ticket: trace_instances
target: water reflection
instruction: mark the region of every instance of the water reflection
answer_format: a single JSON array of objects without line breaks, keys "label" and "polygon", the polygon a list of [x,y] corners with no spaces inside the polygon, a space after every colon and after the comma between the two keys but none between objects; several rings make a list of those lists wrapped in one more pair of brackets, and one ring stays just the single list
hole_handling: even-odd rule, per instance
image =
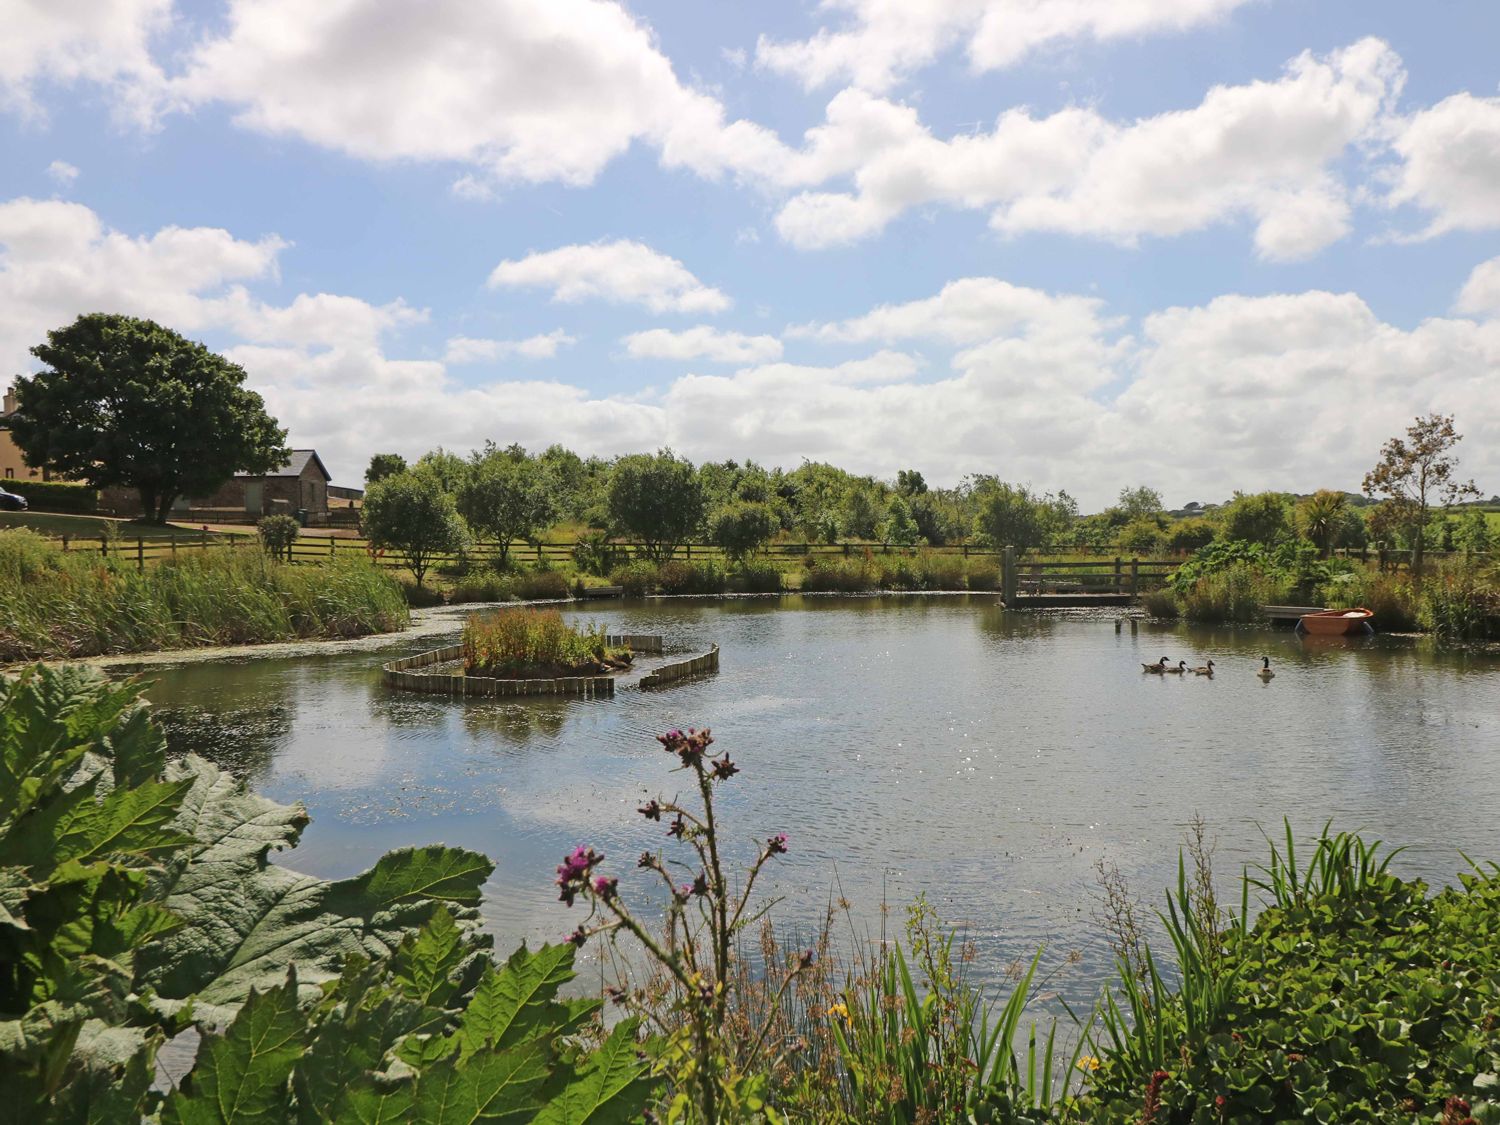
[{"label": "water reflection", "polygon": [[[247,744],[243,765],[273,798],[306,800],[315,818],[293,862],[324,875],[361,870],[388,848],[437,840],[482,849],[498,860],[485,911],[500,941],[556,939],[576,922],[555,900],[549,874],[565,850],[585,839],[616,860],[660,844],[659,828],[633,813],[641,800],[681,784],[653,737],[670,726],[710,725],[744,772],[723,794],[736,851],[769,831],[787,831],[794,849],[766,883],[786,927],[815,926],[832,894],[849,897],[862,924],[879,931],[882,900],[899,907],[921,890],[981,948],[980,970],[996,974],[1041,942],[1086,954],[1063,994],[1086,1003],[1111,962],[1094,917],[1096,862],[1107,857],[1150,900],[1173,879],[1182,828],[1200,810],[1218,835],[1221,876],[1264,858],[1263,831],[1278,831],[1283,814],[1303,833],[1329,820],[1413,847],[1397,865],[1441,883],[1460,869],[1456,849],[1500,859],[1492,811],[1500,804],[1500,661],[1386,637],[1312,644],[1290,632],[1145,624],[1115,632],[1113,618],[1004,613],[991,598],[665,600],[627,608],[591,606],[571,616],[631,632],[663,633],[677,649],[723,648],[722,673],[658,693],[622,688],[613,700],[458,700],[387,692],[374,669],[382,659],[448,642],[442,637],[399,642],[385,652],[156,669],[153,696],[172,711],[174,747]],[[1162,656],[1218,666],[1214,678],[1142,676],[1139,664]],[[1279,673],[1269,685],[1254,676],[1263,653]]]}]

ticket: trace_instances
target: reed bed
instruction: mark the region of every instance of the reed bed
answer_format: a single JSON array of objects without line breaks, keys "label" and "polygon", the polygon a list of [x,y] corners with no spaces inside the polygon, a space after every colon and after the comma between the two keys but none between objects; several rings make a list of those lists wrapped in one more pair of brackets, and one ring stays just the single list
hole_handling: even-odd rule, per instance
[{"label": "reed bed", "polygon": [[565,623],[557,610],[506,609],[469,618],[465,624],[461,641],[466,674],[505,677],[524,675],[561,675],[602,670],[630,662],[628,650],[609,646],[602,626],[573,627]]},{"label": "reed bed", "polygon": [[327,637],[344,638],[404,629],[410,617],[398,583],[364,558],[342,558],[315,565],[290,566],[255,548],[207,550],[138,569],[132,564],[64,551],[29,531],[0,531],[0,661],[71,657]]}]

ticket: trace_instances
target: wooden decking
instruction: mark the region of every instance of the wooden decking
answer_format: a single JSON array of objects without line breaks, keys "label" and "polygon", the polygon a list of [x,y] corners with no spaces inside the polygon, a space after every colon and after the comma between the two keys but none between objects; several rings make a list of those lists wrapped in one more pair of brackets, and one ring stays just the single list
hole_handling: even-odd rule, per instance
[{"label": "wooden decking", "polygon": [[1312,613],[1324,612],[1325,607],[1304,606],[1267,605],[1262,608],[1267,618],[1274,622],[1287,622],[1296,623],[1302,616]]},{"label": "wooden decking", "polygon": [[1102,593],[1078,592],[1017,593],[1011,600],[1005,602],[1006,608],[1019,609],[1113,607],[1131,606],[1137,600],[1135,596],[1128,593],[1103,592]]}]

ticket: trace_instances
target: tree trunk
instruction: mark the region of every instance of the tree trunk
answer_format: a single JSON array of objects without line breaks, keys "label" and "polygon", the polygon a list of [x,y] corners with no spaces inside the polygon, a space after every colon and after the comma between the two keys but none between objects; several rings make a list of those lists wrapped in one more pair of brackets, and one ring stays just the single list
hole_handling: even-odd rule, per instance
[{"label": "tree trunk", "polygon": [[157,509],[158,493],[154,487],[138,486],[142,518],[149,520],[154,517]]},{"label": "tree trunk", "polygon": [[156,523],[166,525],[172,507],[177,495],[165,491],[159,498],[157,508],[154,514]]}]

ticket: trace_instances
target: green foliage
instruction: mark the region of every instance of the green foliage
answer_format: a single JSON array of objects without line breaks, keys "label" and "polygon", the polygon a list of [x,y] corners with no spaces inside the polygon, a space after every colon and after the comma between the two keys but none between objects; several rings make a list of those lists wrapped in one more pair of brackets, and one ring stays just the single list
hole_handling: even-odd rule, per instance
[{"label": "green foliage", "polygon": [[1345,527],[1345,517],[1348,511],[1347,497],[1342,492],[1326,489],[1322,489],[1297,504],[1295,512],[1295,525],[1298,532],[1316,546],[1325,557],[1331,553]]},{"label": "green foliage", "polygon": [[377,453],[372,456],[366,471],[365,478],[366,484],[373,484],[386,478],[407,471],[408,466],[405,458],[398,454],[392,453]]},{"label": "green foliage", "polygon": [[1181,616],[1182,610],[1178,596],[1172,588],[1163,588],[1144,592],[1141,597],[1141,605],[1148,615],[1154,618],[1172,620]]},{"label": "green foliage", "polygon": [[644,560],[636,560],[615,568],[609,574],[609,584],[621,587],[625,596],[640,597],[656,586],[658,569],[654,564]]},{"label": "green foliage", "polygon": [[1500,639],[1500,591],[1482,581],[1473,565],[1458,564],[1444,566],[1435,574],[1430,575],[1422,582],[1419,620],[1423,627],[1433,632],[1439,641],[1447,643]]},{"label": "green foliage", "polygon": [[1457,478],[1457,460],[1452,451],[1462,438],[1453,425],[1453,417],[1433,414],[1416,418],[1403,437],[1389,438],[1382,448],[1380,462],[1364,477],[1363,488],[1368,497],[1385,496],[1381,517],[1385,529],[1400,529],[1413,552],[1413,569],[1421,571],[1429,512],[1434,507],[1448,507],[1481,494],[1472,481]]},{"label": "green foliage", "polygon": [[515,586],[517,596],[524,600],[532,601],[547,600],[564,600],[572,597],[572,588],[563,574],[550,570],[534,570],[517,575]]},{"label": "green foliage", "polygon": [[679,561],[664,562],[656,571],[655,586],[662,594],[722,594],[726,588],[727,580],[725,573],[716,563],[709,561],[694,563]]},{"label": "green foliage", "polygon": [[1076,504],[1063,492],[1056,496],[1035,494],[1023,485],[1012,485],[990,477],[977,479],[972,496],[974,505],[973,534],[983,544],[996,547],[1013,546],[1022,550],[1046,545],[1065,536],[1077,518]]},{"label": "green foliage", "polygon": [[1264,620],[1263,605],[1281,602],[1285,596],[1285,588],[1276,585],[1255,568],[1239,564],[1201,578],[1180,596],[1182,615],[1192,621],[1208,623],[1254,623]]},{"label": "green foliage", "polygon": [[591,531],[580,536],[574,546],[572,554],[574,565],[580,573],[606,576],[618,565],[624,554],[623,550],[615,547],[611,544],[608,534],[602,531]]},{"label": "green foliage", "polygon": [[1163,507],[1161,495],[1157,490],[1145,486],[1127,487],[1121,489],[1117,503],[1117,508],[1122,518],[1121,522],[1126,523],[1140,519],[1154,519],[1161,514]]},{"label": "green foliage", "polygon": [[1151,555],[1163,547],[1164,527],[1158,516],[1137,517],[1119,529],[1116,542],[1120,550],[1136,555]]},{"label": "green foliage", "polygon": [[287,460],[286,434],[267,413],[260,395],[244,389],[245,372],[237,365],[151,321],[114,314],[92,313],[48,334],[47,341],[31,351],[46,366],[33,376],[16,376],[17,411],[7,419],[12,435],[29,463],[48,468],[97,488],[120,484],[138,489],[147,517],[164,523],[177,496],[211,494],[237,472],[267,473]]},{"label": "green foliage", "polygon": [[551,676],[590,673],[628,662],[628,650],[608,647],[603,626],[573,627],[564,622],[557,610],[509,609],[469,617],[465,622],[461,641],[466,674],[522,679],[532,675]]},{"label": "green foliage", "polygon": [[[1493,937],[1500,914],[1500,880],[1491,873],[1462,875],[1459,884],[1429,898],[1422,882],[1403,882],[1387,870],[1393,853],[1349,834],[1321,835],[1304,867],[1288,830],[1285,853],[1273,847],[1270,864],[1245,878],[1240,915],[1209,923],[1195,913],[1183,879],[1164,919],[1175,946],[1177,989],[1167,989],[1153,962],[1146,984],[1122,968],[1119,990],[1135,1018],[1106,1006],[1101,1066],[1090,1074],[1081,1116],[1102,1125],[1140,1121],[1148,1100],[1156,1103],[1150,1119],[1162,1125],[1202,1121],[1244,1122],[1305,1120],[1403,1125],[1413,1121],[1499,1120],[1500,1060],[1500,945]],[[1248,920],[1251,889],[1262,891],[1268,899],[1252,927]]]},{"label": "green foliage", "polygon": [[511,540],[533,538],[550,524],[558,513],[552,479],[540,461],[527,455],[524,450],[499,450],[491,446],[474,458],[458,487],[456,498],[457,510],[472,531],[496,542],[500,567],[507,565]]},{"label": "green foliage", "polygon": [[467,534],[452,497],[436,473],[427,471],[411,471],[383,479],[366,490],[361,518],[362,530],[372,546],[382,550],[393,550],[402,556],[419,586],[423,585],[426,573],[438,556],[461,551],[467,545]]},{"label": "green foliage", "polygon": [[709,519],[709,540],[724,551],[731,561],[738,562],[757,552],[769,542],[779,529],[779,523],[768,503],[736,500],[716,508]]},{"label": "green foliage", "polygon": [[1485,512],[1476,507],[1467,507],[1458,518],[1454,536],[1456,547],[1469,553],[1486,553],[1492,549],[1493,538]]},{"label": "green foliage", "polygon": [[781,570],[774,564],[747,562],[731,570],[727,577],[729,589],[739,593],[778,593],[782,591],[784,582]]},{"label": "green foliage", "polygon": [[660,564],[670,559],[678,547],[697,532],[704,516],[703,490],[690,462],[676,457],[670,450],[663,450],[654,455],[632,455],[618,459],[610,476],[607,497],[608,517],[612,528],[621,534],[644,542],[646,557]]},{"label": "green foliage", "polygon": [[1162,548],[1169,552],[1176,553],[1197,551],[1212,542],[1217,533],[1217,528],[1212,521],[1201,518],[1186,518],[1170,523],[1161,541]]},{"label": "green foliage", "polygon": [[920,530],[905,499],[899,494],[891,499],[886,516],[879,530],[882,541],[901,547],[909,547],[915,545],[920,539]]},{"label": "green foliage", "polygon": [[1290,499],[1285,494],[1276,492],[1249,494],[1236,491],[1232,500],[1215,514],[1221,528],[1221,538],[1227,541],[1240,541],[1267,547],[1272,547],[1293,537]]},{"label": "green foliage", "polygon": [[[477,918],[478,891],[493,867],[483,855],[431,846],[392,852],[361,876],[329,883],[268,862],[269,851],[293,847],[308,818],[302,807],[275,805],[195,756],[166,766],[163,741],[130,685],[113,685],[85,668],[37,668],[0,682],[0,1092],[10,1113],[57,1122],[132,1123],[160,1112],[162,1122],[227,1125],[336,1120],[451,1121],[455,1113],[518,1120],[625,1120],[639,1112],[649,1091],[646,1063],[637,1057],[636,1024],[626,1020],[589,1056],[572,1037],[598,1007],[597,1001],[558,1000],[558,990],[573,977],[571,946],[517,951],[503,966],[490,960]],[[154,1056],[165,1039],[191,1024],[202,1036],[195,1065],[175,1089],[153,1087]]]},{"label": "green foliage", "polygon": [[869,592],[878,588],[879,576],[870,558],[848,558],[818,559],[805,570],[800,587],[804,592]]},{"label": "green foliage", "polygon": [[257,524],[257,532],[263,547],[270,556],[290,560],[292,546],[300,535],[301,527],[297,519],[288,515],[270,515],[261,518]]},{"label": "green foliage", "polygon": [[6,490],[25,497],[33,510],[60,513],[91,514],[97,511],[98,492],[94,489],[82,484],[54,481],[7,479],[0,483]]},{"label": "green foliage", "polygon": [[1320,587],[1319,601],[1331,608],[1365,607],[1373,611],[1375,626],[1383,632],[1412,631],[1419,627],[1420,593],[1408,575],[1358,568],[1347,574],[1334,575]]},{"label": "green foliage", "polygon": [[106,561],[91,552],[67,552],[28,531],[0,531],[0,661],[265,642],[316,637],[350,637],[405,628],[408,620],[407,605],[391,576],[365,559],[347,555],[315,564],[292,566],[271,559],[255,545],[187,552],[137,570],[133,562]]}]

